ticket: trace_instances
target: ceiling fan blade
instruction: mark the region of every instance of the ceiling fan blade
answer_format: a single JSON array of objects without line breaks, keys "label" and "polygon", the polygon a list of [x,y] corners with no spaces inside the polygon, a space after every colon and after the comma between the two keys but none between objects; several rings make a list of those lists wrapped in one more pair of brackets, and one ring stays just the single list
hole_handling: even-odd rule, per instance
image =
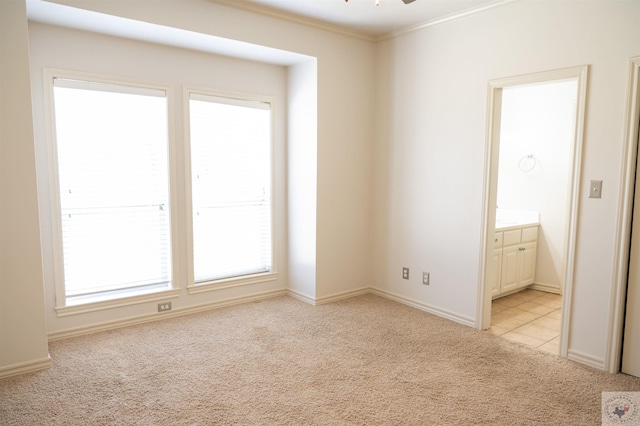
[{"label": "ceiling fan blade", "polygon": [[414,1],[416,0],[401,0],[405,3],[403,4],[409,4],[413,2]]}]

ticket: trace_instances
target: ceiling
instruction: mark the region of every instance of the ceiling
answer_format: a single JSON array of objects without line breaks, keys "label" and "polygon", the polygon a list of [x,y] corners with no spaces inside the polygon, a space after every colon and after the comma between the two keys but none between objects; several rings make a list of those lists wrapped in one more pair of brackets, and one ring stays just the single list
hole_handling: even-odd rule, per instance
[{"label": "ceiling", "polygon": [[[397,35],[410,30],[445,21],[518,0],[416,0],[406,5],[400,0],[379,0],[380,6],[375,6],[375,0],[269,0],[207,0],[227,6],[252,11],[351,34],[369,40],[383,39],[388,35]],[[195,32],[99,13],[46,0],[26,0],[28,19],[32,21],[157,43],[257,61],[287,66],[311,59],[300,54]]]},{"label": "ceiling", "polygon": [[313,20],[372,37],[380,37],[385,35],[425,24],[433,23],[505,3],[513,0],[416,0],[409,4],[404,4],[402,0],[379,0],[379,6],[375,6],[376,0],[223,0],[211,0],[216,2],[228,4],[230,6],[283,15],[290,18],[300,18]]}]

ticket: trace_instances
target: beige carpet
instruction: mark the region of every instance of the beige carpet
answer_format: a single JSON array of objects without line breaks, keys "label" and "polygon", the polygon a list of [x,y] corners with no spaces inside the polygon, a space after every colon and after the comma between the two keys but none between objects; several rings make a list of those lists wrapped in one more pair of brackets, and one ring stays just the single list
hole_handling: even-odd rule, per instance
[{"label": "beige carpet", "polygon": [[285,297],[55,342],[49,346],[54,366],[48,371],[0,380],[0,425],[207,425],[224,424],[257,425],[285,424],[298,425],[461,425],[481,424],[600,425],[602,391],[640,391],[640,379],[622,375],[612,375],[540,352],[373,295],[368,295],[316,307]]}]

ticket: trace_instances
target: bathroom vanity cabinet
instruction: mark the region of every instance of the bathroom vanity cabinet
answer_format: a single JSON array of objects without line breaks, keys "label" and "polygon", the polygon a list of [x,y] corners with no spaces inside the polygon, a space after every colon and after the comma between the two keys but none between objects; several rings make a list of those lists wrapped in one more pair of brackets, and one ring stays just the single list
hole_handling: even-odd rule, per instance
[{"label": "bathroom vanity cabinet", "polygon": [[492,284],[492,299],[518,291],[535,282],[537,243],[539,225],[525,224],[496,228],[494,251],[493,255],[494,259],[494,280]]}]

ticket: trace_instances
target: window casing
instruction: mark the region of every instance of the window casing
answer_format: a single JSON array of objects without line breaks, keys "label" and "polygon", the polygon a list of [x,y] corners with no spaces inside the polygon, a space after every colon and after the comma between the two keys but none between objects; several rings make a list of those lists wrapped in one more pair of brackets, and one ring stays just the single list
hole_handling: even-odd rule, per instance
[{"label": "window casing", "polygon": [[[185,163],[177,163],[172,138],[172,98],[172,87],[144,82],[118,79],[79,72],[45,69],[45,100],[49,133],[49,185],[52,220],[51,224],[57,315],[64,316],[179,296],[184,283],[190,294],[235,286],[277,280],[275,255],[273,185],[273,98],[220,94],[201,89],[184,91]],[[209,133],[217,119],[217,134],[232,132],[212,145]],[[176,205],[175,196],[187,200],[185,205]],[[107,99],[115,100],[117,106],[110,108]],[[175,248],[186,247],[186,253],[176,252]],[[181,280],[181,271],[186,271],[186,282]],[[229,111],[245,111],[235,117]],[[183,175],[185,186],[177,185]]]},{"label": "window casing", "polygon": [[51,151],[53,219],[56,269],[56,304],[59,308],[157,292],[172,289],[171,222],[169,192],[169,134],[167,89],[110,81],[52,72],[49,77],[52,112],[52,138]]},{"label": "window casing", "polygon": [[272,100],[239,96],[220,95],[200,89],[186,89],[185,102],[188,106],[188,129],[191,200],[189,243],[190,250],[189,265],[191,289],[213,285],[227,284],[234,281],[259,280],[274,273],[272,179]]}]

